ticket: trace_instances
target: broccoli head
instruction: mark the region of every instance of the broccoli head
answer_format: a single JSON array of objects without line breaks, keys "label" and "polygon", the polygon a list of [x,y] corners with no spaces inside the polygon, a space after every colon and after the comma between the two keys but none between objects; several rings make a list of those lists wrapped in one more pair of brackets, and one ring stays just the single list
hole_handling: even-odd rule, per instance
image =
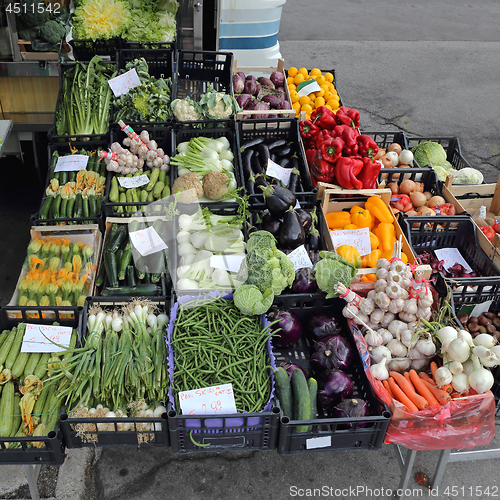
[{"label": "broccoli head", "polygon": [[54,44],[58,44],[61,40],[66,34],[66,28],[61,24],[54,20],[50,20],[43,24],[40,28],[40,36],[45,40],[50,43]]},{"label": "broccoli head", "polygon": [[20,14],[16,14],[16,22],[19,30],[19,20],[24,28],[31,28],[40,27],[48,21],[49,21],[50,15],[46,5],[42,0],[21,0],[18,5],[20,6]]}]

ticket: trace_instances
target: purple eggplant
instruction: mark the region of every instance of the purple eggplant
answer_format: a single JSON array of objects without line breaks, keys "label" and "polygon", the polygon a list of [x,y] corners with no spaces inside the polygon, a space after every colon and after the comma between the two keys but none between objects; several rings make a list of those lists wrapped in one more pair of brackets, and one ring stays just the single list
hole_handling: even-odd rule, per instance
[{"label": "purple eggplant", "polygon": [[326,370],[336,369],[347,370],[351,367],[354,359],[354,352],[353,348],[345,338],[337,334],[333,334],[323,337],[314,343],[313,348],[313,352],[310,357],[310,363],[315,373],[320,374]]},{"label": "purple eggplant", "polygon": [[261,85],[274,89],[275,87],[274,83],[268,78],[264,77],[259,77],[257,80]]},{"label": "purple eggplant", "polygon": [[244,81],[246,80],[246,76],[244,72],[240,71],[236,72],[236,75],[239,75],[243,80]]},{"label": "purple eggplant", "polygon": [[285,81],[285,77],[284,73],[277,71],[276,71],[271,74],[269,79],[273,84],[274,86],[279,87],[279,86],[283,87]]},{"label": "purple eggplant", "polygon": [[255,94],[256,98],[258,96],[261,89],[261,85],[260,83],[256,83],[256,90]]},{"label": "purple eggplant", "polygon": [[247,108],[253,100],[253,96],[249,94],[245,93],[241,93],[236,99],[239,105],[242,109],[247,109]]},{"label": "purple eggplant", "polygon": [[337,318],[333,314],[324,312],[326,313],[317,313],[310,316],[307,323],[306,335],[310,340],[314,342],[328,336],[340,333],[340,326]]},{"label": "purple eggplant", "polygon": [[280,103],[279,108],[279,109],[284,110],[291,110],[292,108],[291,104],[285,99],[285,100]]},{"label": "purple eggplant", "polygon": [[326,370],[318,379],[318,386],[320,390],[318,392],[318,399],[324,407],[331,408],[340,401],[345,398],[350,398],[354,392],[354,386],[352,381],[346,373],[340,370],[335,369],[333,370]]},{"label": "purple eggplant", "polygon": [[315,277],[314,270],[309,268],[301,268],[296,271],[295,275],[295,279],[291,289],[295,293],[303,294],[306,293],[312,293],[316,292],[317,288]]},{"label": "purple eggplant", "polygon": [[251,80],[247,80],[244,85],[244,93],[252,95],[256,95],[256,86],[255,82]]},{"label": "purple eggplant", "polygon": [[268,94],[262,97],[262,101],[265,102],[269,103],[270,107],[274,109],[277,109],[281,103],[281,101],[280,97],[270,94]]},{"label": "purple eggplant", "polygon": [[[270,107],[268,103],[261,101],[260,101],[255,105],[254,110],[269,111]],[[252,118],[260,119],[264,119],[268,117],[268,114],[256,114],[252,116],[254,117]]]},{"label": "purple eggplant", "polygon": [[254,81],[252,82],[257,83],[257,80],[255,76],[253,75],[248,75],[245,77],[245,81]]},{"label": "purple eggplant", "polygon": [[280,220],[274,217],[270,213],[266,213],[262,220],[262,229],[271,233],[277,238],[279,237],[281,222]]},{"label": "purple eggplant", "polygon": [[282,310],[274,309],[267,313],[267,320],[274,324],[270,327],[272,332],[273,332],[279,335],[273,337],[273,344],[283,347],[291,346],[299,340],[302,334],[302,324],[297,314],[289,310]]},{"label": "purple eggplant", "polygon": [[283,222],[280,229],[279,242],[281,248],[292,250],[303,244],[305,240],[305,233],[304,228],[298,215],[293,208],[288,209],[283,216]]},{"label": "purple eggplant", "polygon": [[295,209],[295,210],[303,226],[306,233],[308,232],[312,224],[312,217],[311,213],[301,208]]},{"label": "purple eggplant", "polygon": [[[371,414],[369,406],[363,399],[357,398],[348,398],[342,400],[333,407],[333,418],[356,418],[370,416]],[[353,424],[341,424],[337,428],[346,429],[351,428]],[[357,422],[357,427],[362,428],[367,427],[367,422]]]},{"label": "purple eggplant", "polygon": [[241,94],[244,90],[245,84],[245,80],[240,75],[236,74],[234,74],[232,80],[233,86],[233,90],[235,94]]}]

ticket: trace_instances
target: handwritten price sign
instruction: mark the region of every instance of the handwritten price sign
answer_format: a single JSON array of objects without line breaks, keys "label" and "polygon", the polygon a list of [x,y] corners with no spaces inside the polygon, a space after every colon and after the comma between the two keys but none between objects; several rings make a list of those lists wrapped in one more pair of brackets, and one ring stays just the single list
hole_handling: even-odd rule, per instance
[{"label": "handwritten price sign", "polygon": [[266,175],[276,178],[282,181],[286,187],[288,186],[292,169],[284,168],[274,162],[269,158],[266,171]]},{"label": "handwritten price sign", "polygon": [[454,248],[446,248],[442,249],[433,250],[439,260],[444,260],[444,268],[448,270],[451,267],[456,263],[461,264],[465,269],[467,273],[471,273],[472,269],[470,267],[467,262],[461,254],[458,249]]},{"label": "handwritten price sign", "polygon": [[87,167],[89,156],[87,155],[80,155],[76,154],[74,155],[69,155],[63,156],[58,158],[54,171],[56,172],[63,171],[74,171],[85,170]]},{"label": "handwritten price sign", "polygon": [[240,254],[233,254],[231,255],[214,255],[210,257],[210,266],[216,269],[223,269],[227,271],[236,273],[239,271],[242,262],[246,255]]},{"label": "handwritten price sign", "polygon": [[294,266],[295,271],[302,268],[312,268],[314,267],[311,261],[306,249],[304,245],[301,245],[288,254],[286,256],[290,259]]},{"label": "handwritten price sign", "polygon": [[129,71],[118,76],[112,79],[108,80],[108,84],[109,84],[116,98],[117,97],[128,92],[132,88],[136,86],[141,84],[140,80],[136,71],[134,68]]},{"label": "handwritten price sign", "polygon": [[131,177],[119,177],[117,178],[120,185],[121,186],[128,189],[130,188],[139,187],[148,184],[150,179],[144,173],[140,175]]},{"label": "handwritten price sign", "polygon": [[332,242],[335,249],[339,246],[344,245],[348,245],[353,246],[358,249],[360,256],[367,255],[371,253],[370,237],[368,228],[361,228],[354,230],[342,230],[330,231]]},{"label": "handwritten price sign", "polygon": [[72,333],[72,328],[59,326],[30,324],[28,323],[26,326],[25,332],[22,343],[21,352],[48,353],[60,352],[66,350],[62,347],[59,347],[54,344],[58,344],[65,347],[69,346]]},{"label": "handwritten price sign", "polygon": [[160,237],[156,231],[153,227],[148,227],[148,228],[134,232],[129,233],[130,239],[133,245],[142,256],[146,256],[160,251],[168,248],[165,243]]},{"label": "handwritten price sign", "polygon": [[205,388],[179,392],[179,397],[181,409],[183,415],[206,415],[229,414],[237,413],[232,385],[231,383],[218,386],[213,386]]}]

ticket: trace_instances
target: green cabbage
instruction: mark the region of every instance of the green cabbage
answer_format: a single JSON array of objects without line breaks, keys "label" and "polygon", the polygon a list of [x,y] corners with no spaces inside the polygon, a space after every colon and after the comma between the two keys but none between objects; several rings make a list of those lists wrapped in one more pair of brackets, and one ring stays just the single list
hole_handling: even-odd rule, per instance
[{"label": "green cabbage", "polygon": [[472,168],[468,167],[457,171],[453,174],[453,184],[481,184],[483,181],[483,174],[479,170]]},{"label": "green cabbage", "polygon": [[358,271],[355,266],[339,255],[335,252],[326,251],[322,251],[318,254],[322,258],[315,266],[315,275],[318,288],[327,294],[326,299],[339,296],[335,291],[335,287],[338,282],[343,283],[346,287],[350,286],[352,280]]},{"label": "green cabbage", "polygon": [[274,295],[270,289],[266,290],[263,294],[256,286],[252,285],[244,284],[235,291],[233,295],[233,300],[235,305],[242,314],[249,315],[261,315],[268,311],[271,307],[274,299]]},{"label": "green cabbage", "polygon": [[447,161],[447,155],[445,150],[442,145],[434,141],[428,140],[418,144],[411,150],[417,163],[422,167],[429,165],[432,166],[445,166],[445,162]]}]

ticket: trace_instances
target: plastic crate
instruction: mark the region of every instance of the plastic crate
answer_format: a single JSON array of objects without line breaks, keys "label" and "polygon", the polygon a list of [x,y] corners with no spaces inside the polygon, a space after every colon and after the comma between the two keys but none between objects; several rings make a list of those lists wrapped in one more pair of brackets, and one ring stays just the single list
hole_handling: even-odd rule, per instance
[{"label": "plastic crate", "polygon": [[360,131],[360,135],[361,134],[370,136],[377,144],[379,148],[383,149],[387,149],[391,144],[396,143],[400,145],[404,149],[408,149],[407,139],[404,133],[399,131],[365,131],[364,130]]},{"label": "plastic crate", "polygon": [[[145,214],[158,215],[157,207],[161,206],[160,200],[155,200],[154,206],[150,207],[148,203],[134,203],[130,202],[122,203],[116,203],[109,201],[109,196],[112,178],[116,172],[107,171],[106,191],[103,200],[104,212],[107,217],[127,217],[133,215],[143,207],[146,207]],[[138,134],[144,130],[148,131],[150,139],[156,141],[159,148],[162,148],[170,157],[175,149],[174,144],[173,130],[170,124],[147,126],[145,125],[133,130]],[[121,144],[126,135],[116,123],[111,127],[111,142],[118,142]],[[170,189],[172,185],[172,167],[167,173],[167,177],[170,177]],[[123,211],[118,212],[120,206]],[[144,172],[148,169],[145,166]],[[135,212],[130,211],[135,208]]]},{"label": "plastic crate", "polygon": [[[169,406],[168,417],[171,447],[174,453],[200,452],[245,451],[256,450],[266,451],[276,449],[277,442],[280,410],[275,406],[272,391],[271,396],[263,411],[255,413],[247,413],[225,414],[204,416],[200,415],[186,415],[178,414],[173,404],[173,395],[169,392]],[[170,348],[170,341],[177,313],[179,301],[192,300],[187,297],[178,299],[171,309],[167,343],[169,348],[169,371],[170,379],[173,380],[173,352]],[[270,340],[268,340],[267,347],[271,366],[275,366],[271,350]]]},{"label": "plastic crate", "polygon": [[[138,46],[119,50],[116,54],[116,62],[117,72],[124,70],[127,63],[138,58],[144,58],[148,65],[149,73],[153,78],[171,79],[172,83],[171,88],[173,93],[174,79],[174,56],[175,52],[173,48],[169,47],[147,48]],[[135,130],[140,128],[163,127],[171,122],[171,120],[166,121],[130,121],[125,118],[122,120]],[[113,114],[115,122],[114,126],[117,120],[115,111],[116,106],[112,103]],[[131,44],[136,42],[127,42]]]},{"label": "plastic crate", "polygon": [[[414,253],[418,256],[424,251],[432,252],[432,250],[446,248],[457,248],[472,269],[480,274],[480,278],[466,278],[473,283],[477,280],[493,282],[498,281],[499,271],[492,261],[485,254],[477,242],[476,229],[474,223],[470,217],[462,216],[441,216],[421,217],[405,217],[400,220],[402,228]],[[451,286],[455,282],[463,280],[447,278],[441,273],[447,284]]]},{"label": "plastic crate", "polygon": [[72,39],[69,43],[72,48],[75,59],[81,61],[90,61],[95,55],[99,55],[104,60],[109,60],[113,61],[115,59],[116,51],[122,48],[122,38],[115,37],[107,40],[98,40],[94,41],[90,39]]},{"label": "plastic crate", "polygon": [[[54,117],[54,124],[48,133],[48,139],[50,143],[57,142],[76,142],[99,141],[109,142],[110,134],[109,125],[106,132],[101,134],[87,134],[70,136],[72,135],[57,135],[56,128],[57,118],[62,99],[63,75],[66,71],[72,68],[75,68],[78,62],[67,62],[59,65],[59,89],[56,106]],[[107,64],[111,65],[114,69],[116,65],[115,59],[114,55],[112,61],[103,61]],[[112,108],[110,104],[110,110],[109,123],[112,123]]]},{"label": "plastic crate", "polygon": [[[172,96],[172,100],[189,97],[195,101],[199,100],[211,87],[218,92],[233,95],[232,78],[233,54],[228,52],[177,50],[175,67],[176,73]],[[190,128],[194,126],[201,128],[208,128],[221,125],[225,126],[225,120],[216,120],[176,121],[177,126]]]},{"label": "plastic crate", "polygon": [[[60,418],[60,425],[64,441],[67,448],[78,448],[100,446],[105,447],[118,446],[169,447],[169,438],[166,414],[164,413],[161,417],[121,418],[72,418],[66,412],[62,412]],[[110,297],[88,297],[82,315],[82,335],[85,339],[87,332],[87,317],[89,308],[94,305],[99,305],[105,310],[112,310],[116,307],[128,301],[127,297],[114,298]],[[166,302],[166,298],[147,298],[161,310],[167,311],[171,301]],[[132,423],[135,430],[122,431],[117,428],[122,423]],[[75,425],[89,425],[88,429],[74,429]],[[108,424],[105,430],[99,430],[99,424]],[[153,425],[153,430],[141,428],[148,425]],[[112,429],[107,428],[111,425]]]},{"label": "plastic crate", "polygon": [[[61,465],[65,458],[65,446],[60,426],[56,425],[55,429],[51,429],[46,436],[36,437],[0,437],[0,464],[34,464]],[[62,326],[67,326],[81,330],[82,307],[70,307],[55,308],[45,307],[15,307],[4,306],[0,308],[0,330],[11,329],[22,322],[34,324],[50,324],[57,322]],[[10,448],[8,443],[16,443],[21,448]],[[42,448],[32,447],[31,443],[36,443]]]},{"label": "plastic crate", "polygon": [[[284,139],[295,146],[295,153],[298,159],[298,166],[300,173],[300,186],[301,190],[295,193],[300,206],[306,208],[311,208],[315,205],[317,197],[317,188],[313,187],[310,172],[305,158],[305,154],[302,143],[300,140],[299,123],[298,119],[276,118],[278,119],[256,120],[250,120],[238,121],[236,125],[237,129],[238,145],[238,160],[240,167],[240,175],[244,183],[248,180],[246,177],[243,169],[241,147],[248,141],[255,139],[263,138],[266,143],[278,139]],[[250,208],[255,211],[266,209],[263,194],[251,194],[249,197]]]},{"label": "plastic crate", "polygon": [[[220,137],[226,137],[231,145],[231,150],[234,156],[232,161],[234,169],[234,174],[238,188],[243,188],[243,183],[239,164],[238,145],[234,120],[218,120],[219,126],[215,128],[206,128],[202,129],[193,127],[180,127],[174,125],[174,133],[173,152],[180,143],[189,141],[193,138],[201,136],[216,139]],[[235,201],[214,201],[210,200],[204,196],[197,200],[202,206],[206,206],[212,210],[223,210],[235,213],[239,204]],[[170,171],[172,187],[178,176],[178,167],[172,166]],[[185,204],[181,203],[181,213],[188,209]]]},{"label": "plastic crate", "polygon": [[[360,398],[368,403],[372,415],[367,417],[343,418],[336,418],[318,402],[318,413],[315,419],[306,421],[292,420],[285,416],[281,416],[278,444],[278,454],[283,455],[308,452],[356,449],[368,449],[373,450],[381,448],[392,415],[386,405],[377,398],[365,374],[360,356],[355,354],[352,366],[348,373],[354,384],[354,398]],[[340,299],[326,299],[324,294],[312,296],[305,294],[296,295],[281,295],[276,297],[274,303],[280,310],[290,310],[297,314],[304,326],[312,315],[319,313],[334,314],[339,320],[340,332],[357,352],[354,338],[346,320],[341,313],[346,301]],[[295,363],[302,367],[307,373],[311,374],[309,359],[311,346],[304,333],[299,342],[288,348],[273,347],[277,365],[284,363]],[[294,428],[298,425],[312,425],[312,430],[307,432],[297,432]]]}]

